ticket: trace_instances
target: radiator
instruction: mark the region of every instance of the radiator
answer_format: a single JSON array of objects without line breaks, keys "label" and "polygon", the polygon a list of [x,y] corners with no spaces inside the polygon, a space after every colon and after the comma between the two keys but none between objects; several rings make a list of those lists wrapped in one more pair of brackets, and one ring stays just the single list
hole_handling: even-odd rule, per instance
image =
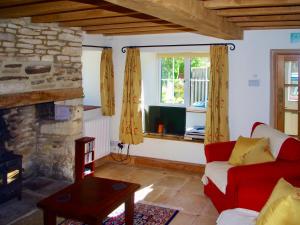
[{"label": "radiator", "polygon": [[85,120],[84,123],[84,135],[86,136],[95,137],[95,159],[98,159],[109,154],[110,154],[110,118],[108,117],[102,117],[91,120]]}]

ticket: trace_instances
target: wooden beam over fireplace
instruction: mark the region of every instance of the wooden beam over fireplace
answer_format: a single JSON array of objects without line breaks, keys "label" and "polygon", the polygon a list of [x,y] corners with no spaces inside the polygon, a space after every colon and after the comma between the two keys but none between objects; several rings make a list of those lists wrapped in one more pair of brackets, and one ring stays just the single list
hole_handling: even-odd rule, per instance
[{"label": "wooden beam over fireplace", "polygon": [[49,90],[35,91],[23,93],[19,93],[11,94],[0,95],[0,109],[17,107],[22,106],[31,105],[48,102],[60,101],[72,99],[81,98],[83,97],[83,89],[81,88],[69,88],[67,89],[59,89]]}]

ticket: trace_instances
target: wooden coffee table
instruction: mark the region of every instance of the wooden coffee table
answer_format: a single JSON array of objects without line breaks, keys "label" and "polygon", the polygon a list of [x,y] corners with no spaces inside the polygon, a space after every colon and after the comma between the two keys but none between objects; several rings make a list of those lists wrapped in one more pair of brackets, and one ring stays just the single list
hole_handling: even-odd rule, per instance
[{"label": "wooden coffee table", "polygon": [[133,225],[134,203],[134,193],[139,189],[140,185],[132,183],[95,177],[87,177],[83,180],[73,184],[54,194],[38,202],[37,206],[43,210],[44,216],[44,225],[56,225],[56,216],[77,220],[81,221],[90,225],[101,225],[106,216],[121,204],[125,202],[125,221],[126,225]]}]

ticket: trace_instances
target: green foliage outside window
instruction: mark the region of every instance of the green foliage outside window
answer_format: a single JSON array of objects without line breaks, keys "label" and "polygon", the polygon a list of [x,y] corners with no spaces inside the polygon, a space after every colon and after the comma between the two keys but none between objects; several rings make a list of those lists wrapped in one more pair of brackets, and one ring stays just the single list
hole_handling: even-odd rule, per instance
[{"label": "green foliage outside window", "polygon": [[[170,104],[185,104],[184,98],[184,94],[185,62],[185,57],[162,57],[161,60],[161,103]],[[205,67],[209,67],[209,57],[192,57],[190,63],[190,72],[194,68]]]}]

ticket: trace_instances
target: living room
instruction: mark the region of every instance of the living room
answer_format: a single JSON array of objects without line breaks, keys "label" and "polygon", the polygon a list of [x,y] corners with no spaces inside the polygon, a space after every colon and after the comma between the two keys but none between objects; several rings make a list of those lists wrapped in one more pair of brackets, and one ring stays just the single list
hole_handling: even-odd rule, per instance
[{"label": "living room", "polygon": [[[166,127],[157,134],[143,134],[143,144],[120,144],[119,129],[122,111],[123,88],[127,54],[120,50],[126,46],[145,46],[139,48],[141,68],[141,105],[143,109],[149,106],[173,106],[187,108],[186,119],[186,127],[201,125],[205,125],[205,110],[190,106],[190,93],[184,93],[184,104],[162,103],[161,58],[209,55],[211,46],[225,43],[228,48],[228,126],[230,133],[230,140],[237,140],[239,136],[250,137],[253,124],[258,121],[280,129],[276,121],[279,113],[275,110],[277,102],[275,92],[276,75],[273,69],[277,62],[275,55],[283,50],[290,55],[299,55],[299,27],[292,25],[291,20],[296,24],[299,20],[297,12],[287,13],[293,7],[297,10],[299,2],[288,3],[282,2],[251,3],[244,1],[243,6],[229,6],[225,8],[248,9],[253,4],[257,7],[270,7],[284,11],[267,14],[271,18],[280,17],[282,25],[256,21],[257,26],[254,30],[245,28],[242,38],[218,38],[223,31],[210,36],[211,30],[200,32],[179,32],[177,27],[161,32],[150,28],[139,31],[133,29],[132,34],[111,34],[102,30],[106,24],[102,25],[100,20],[106,17],[112,19],[107,24],[120,24],[112,20],[113,16],[92,15],[76,20],[70,16],[82,10],[105,10],[111,13],[124,13],[124,3],[114,7],[97,5],[79,6],[84,1],[60,1],[62,5],[71,4],[63,11],[58,5],[56,9],[44,8],[47,1],[29,1],[25,3],[10,3],[6,1],[1,8],[8,9],[6,14],[16,19],[1,20],[1,58],[2,67],[1,72],[1,110],[5,108],[3,117],[8,127],[10,137],[4,147],[9,150],[19,149],[14,152],[23,155],[24,179],[40,175],[56,180],[67,180],[73,182],[75,154],[75,140],[83,136],[96,137],[95,161],[96,167],[95,176],[142,184],[142,188],[136,198],[142,201],[178,210],[170,224],[215,224],[219,214],[209,198],[203,192],[202,175],[208,161],[203,140],[183,140],[183,135],[166,134]],[[105,48],[111,48],[114,79],[115,114],[111,116],[101,116],[100,73],[101,54]],[[79,28],[69,28],[67,23],[79,23],[90,22],[89,29],[93,26],[103,26],[98,32],[83,31]],[[100,135],[93,130],[88,122],[96,124],[96,118],[105,121],[105,129],[101,127]],[[250,21],[260,15],[262,21],[265,11],[259,13],[254,11],[249,14]],[[287,122],[293,131],[299,127],[294,117]],[[11,220],[9,224],[28,224],[28,217],[22,220]],[[31,11],[21,11],[22,7],[33,9],[34,4],[41,11],[35,14]],[[83,105],[94,105],[97,109],[85,111]],[[30,14],[34,21],[48,20],[48,23],[35,23],[30,21]],[[18,199],[9,200],[10,205],[18,205]],[[29,224],[42,224],[42,213],[37,221]],[[147,128],[143,114],[143,130]],[[138,7],[128,4],[128,10]],[[297,185],[297,179],[292,179],[291,183]],[[94,21],[89,21],[97,17],[99,25]],[[146,21],[134,22],[135,26]],[[286,84],[295,90],[293,84]],[[236,48],[231,50],[231,42]],[[119,1],[106,1],[113,4]],[[238,18],[238,14],[229,18]],[[57,24],[60,20],[66,24]],[[33,150],[29,150],[31,146],[36,146]],[[63,188],[57,183],[57,189]],[[153,16],[151,7],[149,15]],[[218,1],[210,0],[211,4]],[[23,43],[22,39],[30,40]],[[139,17],[129,17],[139,20]],[[101,140],[106,143],[96,143]],[[295,160],[299,156],[295,153]]]}]

